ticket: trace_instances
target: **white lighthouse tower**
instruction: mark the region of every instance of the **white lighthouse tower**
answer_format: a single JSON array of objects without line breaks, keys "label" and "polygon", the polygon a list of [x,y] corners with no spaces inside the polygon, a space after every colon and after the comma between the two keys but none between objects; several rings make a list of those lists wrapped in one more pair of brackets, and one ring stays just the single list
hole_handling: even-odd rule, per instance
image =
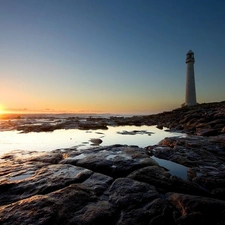
[{"label": "white lighthouse tower", "polygon": [[196,99],[195,81],[194,72],[194,64],[195,60],[194,58],[194,54],[190,49],[186,55],[186,66],[187,64],[186,73],[186,89],[185,106],[192,106],[197,104]]}]

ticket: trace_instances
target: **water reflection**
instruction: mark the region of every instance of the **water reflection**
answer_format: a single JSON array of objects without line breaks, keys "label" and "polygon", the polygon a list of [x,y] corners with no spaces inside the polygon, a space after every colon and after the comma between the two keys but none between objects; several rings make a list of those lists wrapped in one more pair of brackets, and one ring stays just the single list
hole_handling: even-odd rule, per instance
[{"label": "water reflection", "polygon": [[172,133],[157,129],[155,126],[116,126],[118,127],[109,126],[107,130],[87,130],[89,131],[75,129],[71,129],[65,130],[66,129],[57,130],[50,132],[40,132],[20,133],[17,131],[4,131],[0,132],[0,155],[13,150],[43,151],[51,151],[56,149],[76,147],[80,149],[91,147],[92,142],[89,140],[94,139],[101,139],[102,141],[101,146],[105,146],[110,145],[119,144],[136,145],[140,147],[145,147],[149,145],[153,145],[157,143],[166,137],[175,136],[180,136],[180,133]]},{"label": "water reflection", "polygon": [[160,159],[154,156],[150,157],[155,160],[158,164],[168,169],[170,174],[181,178],[185,180],[188,180],[188,170],[189,168],[179,164],[175,163],[174,162],[162,159]]}]

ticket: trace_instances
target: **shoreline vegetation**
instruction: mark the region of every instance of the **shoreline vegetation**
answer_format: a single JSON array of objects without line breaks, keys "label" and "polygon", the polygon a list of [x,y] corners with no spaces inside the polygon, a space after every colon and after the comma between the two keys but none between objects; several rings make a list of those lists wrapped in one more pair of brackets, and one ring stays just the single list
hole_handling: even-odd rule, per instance
[{"label": "shoreline vegetation", "polygon": [[[105,129],[109,126],[136,125],[154,125],[161,129],[166,128],[170,131],[177,131],[188,134],[184,137],[173,137],[165,138],[156,145],[141,148],[137,146],[120,145],[106,146],[101,146],[80,151],[75,148],[60,150],[55,150],[51,152],[38,152],[16,151],[5,154],[0,160],[0,224],[38,224],[43,225],[52,224],[101,225],[105,224],[114,225],[144,225],[169,224],[176,225],[211,224],[220,225],[225,224],[225,102],[204,103],[189,107],[184,107],[173,110],[156,114],[126,117],[115,116],[105,117],[74,117],[60,118],[50,117],[46,118],[38,117],[39,123],[34,116],[28,118],[23,116],[2,120],[0,130],[17,130],[21,132],[50,132],[56,129],[75,129],[90,130]],[[187,180],[171,175],[169,170],[159,165],[154,157],[172,162],[187,167]]]}]

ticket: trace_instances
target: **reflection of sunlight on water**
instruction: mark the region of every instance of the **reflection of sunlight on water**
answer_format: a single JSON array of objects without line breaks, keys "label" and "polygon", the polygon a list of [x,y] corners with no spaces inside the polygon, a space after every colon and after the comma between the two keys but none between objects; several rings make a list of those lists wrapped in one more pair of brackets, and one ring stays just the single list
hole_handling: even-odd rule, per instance
[{"label": "reflection of sunlight on water", "polygon": [[[111,127],[107,130],[90,130],[88,131],[75,129],[63,130],[56,130],[52,132],[41,132],[37,133],[33,132],[27,133],[20,133],[17,131],[6,131],[0,132],[0,155],[7,152],[14,150],[46,151],[50,151],[55,149],[64,148],[68,148],[76,146],[79,146],[80,149],[90,147],[91,145],[90,139],[95,138],[99,138],[103,141],[101,145],[102,146],[117,144],[136,145],[140,147],[144,147],[156,144],[164,138],[171,136],[177,136],[182,134],[176,133],[172,133],[157,129],[155,126],[120,126],[118,127]],[[153,132],[153,134],[149,136],[148,134],[144,133],[138,133],[134,135],[127,135],[119,134],[116,132],[127,131],[135,131],[141,130],[142,131]]]}]

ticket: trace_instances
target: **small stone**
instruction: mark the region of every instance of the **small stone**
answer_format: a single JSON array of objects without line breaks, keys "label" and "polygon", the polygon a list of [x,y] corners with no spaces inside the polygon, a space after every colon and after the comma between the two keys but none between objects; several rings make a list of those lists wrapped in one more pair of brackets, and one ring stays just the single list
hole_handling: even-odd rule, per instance
[{"label": "small stone", "polygon": [[90,140],[93,144],[98,145],[102,143],[103,141],[100,139],[96,139],[98,138],[94,139],[96,138]]},{"label": "small stone", "polygon": [[163,129],[163,125],[159,124],[155,127],[162,130]]}]

